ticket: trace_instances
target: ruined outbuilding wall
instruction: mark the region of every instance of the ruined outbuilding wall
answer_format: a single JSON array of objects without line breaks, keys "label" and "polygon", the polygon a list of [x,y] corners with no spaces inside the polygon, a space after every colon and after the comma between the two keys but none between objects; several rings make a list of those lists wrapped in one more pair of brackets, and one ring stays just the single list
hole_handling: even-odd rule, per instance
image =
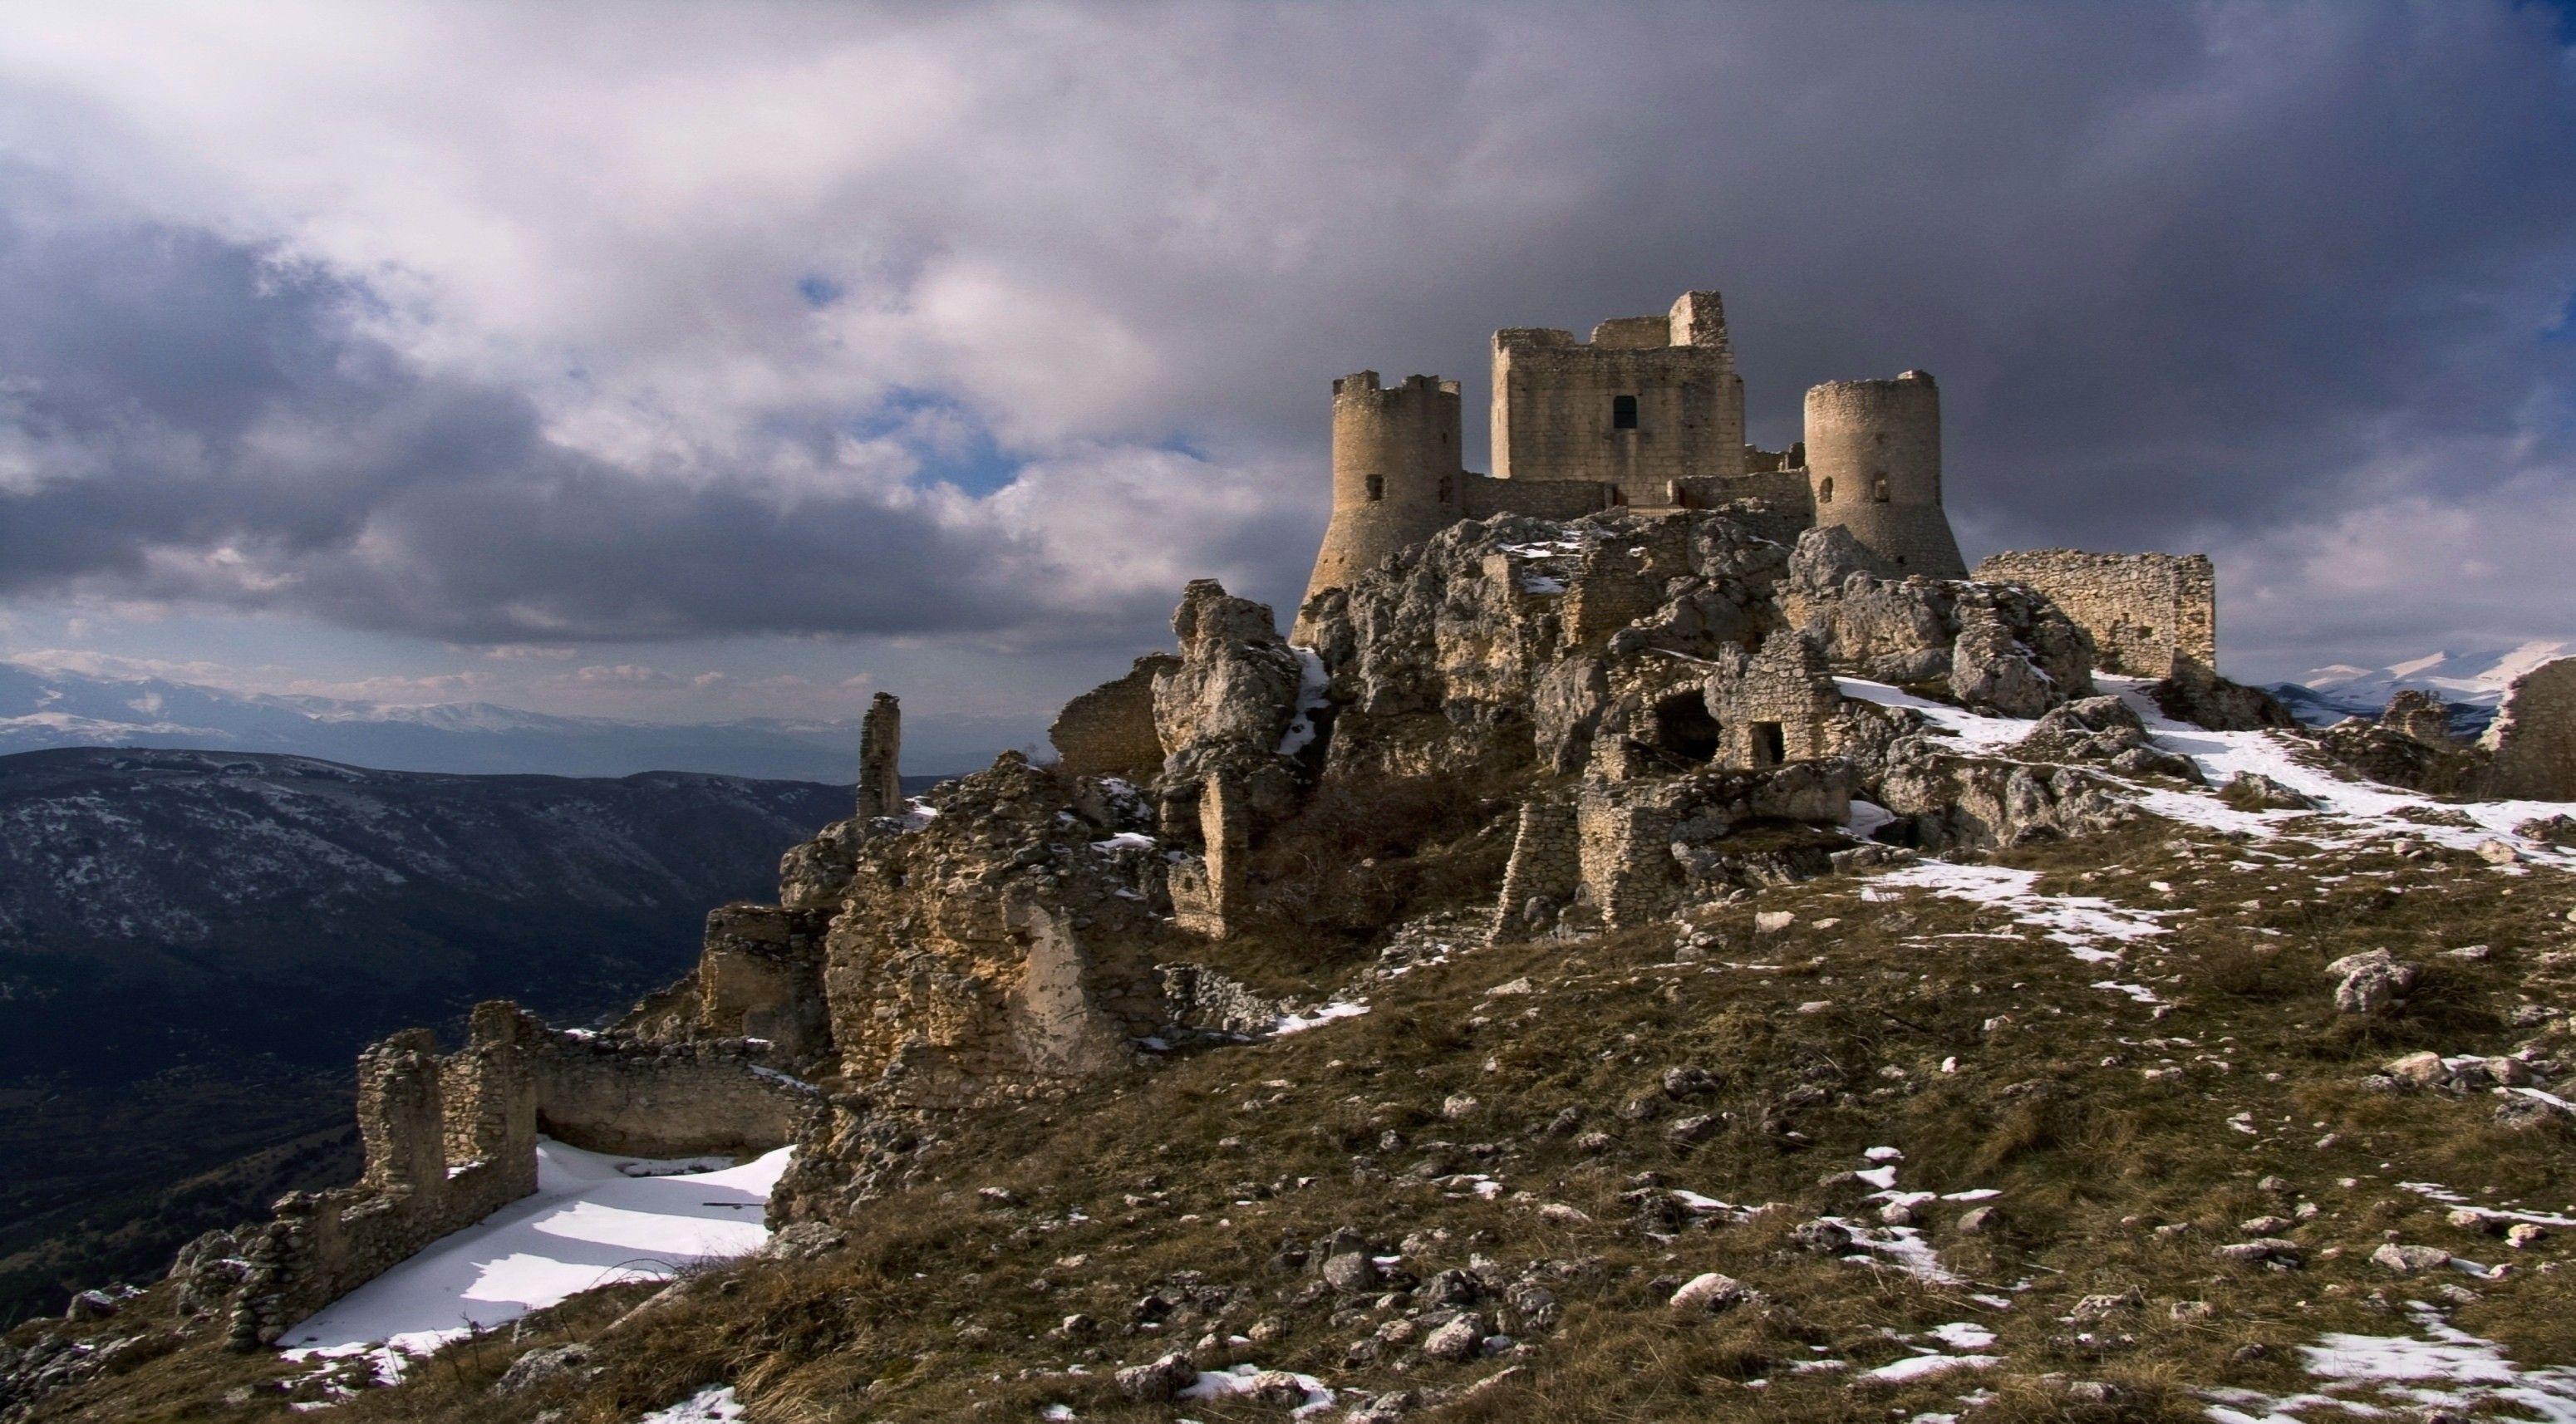
[{"label": "ruined outbuilding wall", "polygon": [[2551,661],[2513,681],[2480,746],[2492,756],[2480,790],[2488,797],[2564,801],[2576,800],[2576,657]]},{"label": "ruined outbuilding wall", "polygon": [[1498,331],[1493,339],[1491,447],[1496,479],[1602,482],[1617,488],[1628,505],[1664,504],[1672,481],[1692,476],[1741,474],[1743,467],[1743,397],[1717,292],[1684,293],[1666,317],[1617,318],[1598,325],[1587,343],[1562,330],[1521,328]]},{"label": "ruined outbuilding wall", "polygon": [[1049,729],[1049,739],[1057,754],[1060,769],[1070,774],[1145,778],[1158,769],[1164,754],[1154,721],[1154,679],[1179,667],[1180,659],[1165,653],[1139,658],[1127,674],[1067,702]]},{"label": "ruined outbuilding wall", "polygon": [[2098,554],[2060,548],[2001,553],[1982,561],[1973,575],[1978,581],[2022,583],[2038,590],[2093,637],[2097,667],[2124,675],[2155,678],[2216,672],[2216,596],[2214,566],[2205,555]]},{"label": "ruined outbuilding wall", "polygon": [[647,1157],[753,1154],[790,1142],[816,1097],[813,1089],[779,1073],[762,1071],[756,1049],[737,1039],[648,1047],[558,1032],[533,1059],[537,1127],[547,1135],[593,1151]]},{"label": "ruined outbuilding wall", "polygon": [[825,1053],[829,1044],[821,977],[822,950],[817,916],[776,906],[737,902],[710,912],[694,978],[698,996],[696,1024],[703,1035],[721,1039],[753,1039],[768,1042],[782,1061],[799,1064]]},{"label": "ruined outbuilding wall", "polygon": [[426,1028],[401,1032],[367,1049],[358,1060],[357,1118],[366,1159],[359,1182],[347,1188],[282,1197],[270,1222],[241,1236],[242,1281],[232,1309],[232,1344],[241,1349],[276,1343],[286,1329],[437,1241],[533,1193],[538,1187],[537,1138],[541,1132],[596,1150],[662,1156],[759,1152],[793,1140],[815,1095],[807,1086],[755,1071],[753,1049],[739,1042],[660,1049],[602,1042],[552,1031],[507,1001],[491,1001],[473,1010],[466,1044],[443,1058]]},{"label": "ruined outbuilding wall", "polygon": [[1720,747],[1716,764],[1739,769],[1758,769],[1833,755],[1833,731],[1843,699],[1818,648],[1796,630],[1780,629],[1771,633],[1757,655],[1730,649],[1701,687],[1704,703],[1719,729]]}]

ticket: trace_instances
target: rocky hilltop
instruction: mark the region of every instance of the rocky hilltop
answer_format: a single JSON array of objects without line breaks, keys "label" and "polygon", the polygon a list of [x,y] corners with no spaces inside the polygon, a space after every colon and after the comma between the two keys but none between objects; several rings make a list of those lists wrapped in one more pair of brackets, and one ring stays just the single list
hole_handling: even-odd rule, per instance
[{"label": "rocky hilltop", "polygon": [[[2375,1406],[2414,1386],[2384,1363],[2449,1350],[2445,1388],[2470,1412],[2527,1393],[2576,1408],[2556,1235],[2576,1112],[2565,1102],[2571,977],[2568,662],[2527,674],[2480,745],[2406,708],[2319,736],[2206,666],[2207,613],[2159,624],[2154,599],[2207,571],[2047,550],[1966,578],[1894,577],[1841,527],[1787,527],[1755,507],[1461,522],[1309,601],[1286,637],[1269,608],[1193,583],[1173,619],[1177,645],[1066,707],[1052,765],[1009,754],[898,809],[835,822],[784,857],[776,900],[716,909],[695,970],[596,1038],[565,1038],[496,1004],[453,1055],[416,1036],[371,1049],[359,1082],[366,1177],[189,1249],[168,1282],[11,1338],[21,1417],[243,1417],[296,1400],[360,1418],[641,1419],[1263,1418],[2260,1419],[2308,1390]],[[278,1361],[255,1347],[507,1194],[545,1138],[607,1152],[638,1132],[677,1152],[702,1128],[735,1153],[791,1145],[763,1256],[659,1285],[596,1291],[444,1349],[444,1370]],[[2370,1358],[2337,1374],[2311,1354],[2342,1338]]]}]

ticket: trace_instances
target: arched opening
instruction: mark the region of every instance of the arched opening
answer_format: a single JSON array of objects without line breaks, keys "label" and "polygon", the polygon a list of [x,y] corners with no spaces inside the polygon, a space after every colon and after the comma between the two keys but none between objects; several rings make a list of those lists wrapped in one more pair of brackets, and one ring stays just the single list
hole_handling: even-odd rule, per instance
[{"label": "arched opening", "polygon": [[1834,493],[1834,479],[1830,476],[1826,476],[1820,481],[1818,491],[1818,503],[1831,503]]},{"label": "arched opening", "polygon": [[1613,398],[1613,429],[1632,430],[1638,428],[1638,399],[1632,395],[1620,395]]},{"label": "arched opening", "polygon": [[1366,499],[1372,502],[1381,501],[1384,497],[1384,477],[1378,473],[1365,476]]},{"label": "arched opening", "polygon": [[1888,477],[1883,474],[1873,475],[1872,488],[1872,502],[1884,504],[1890,502],[1890,485]]},{"label": "arched opening", "polygon": [[1696,687],[1657,700],[1652,711],[1652,746],[1688,763],[1709,762],[1723,746],[1720,725],[1708,711],[1702,692]]}]

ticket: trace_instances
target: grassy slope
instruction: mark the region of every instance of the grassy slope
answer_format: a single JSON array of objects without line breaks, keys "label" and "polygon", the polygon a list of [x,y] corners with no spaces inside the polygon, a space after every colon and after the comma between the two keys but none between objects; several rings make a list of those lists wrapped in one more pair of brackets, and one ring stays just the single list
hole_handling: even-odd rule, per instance
[{"label": "grassy slope", "polygon": [[[1277,1419],[1275,1407],[1124,1405],[1106,1375],[1213,1329],[1263,1342],[1201,1355],[1202,1367],[1245,1358],[1364,1390],[1463,1385],[1507,1363],[1434,1364],[1409,1349],[1351,1368],[1344,1350],[1390,1316],[1364,1298],[1311,1300],[1313,1275],[1273,1262],[1279,1248],[1352,1226],[1420,1276],[1488,1257],[1504,1278],[1555,1261],[1563,1325],[1530,1335],[1519,1373],[1419,1419],[1884,1420],[1949,1409],[1972,1387],[1995,1393],[1979,1420],[2206,1418],[2197,1387],[2304,1388],[2293,1347],[2330,1331],[2408,1334],[2403,1304],[2448,1285],[2474,1288],[2451,1319],[2531,1365],[2576,1360],[2576,1270],[2551,1270],[2573,1232],[2524,1254],[2444,1223],[2444,1207],[2394,1184],[2432,1180],[2483,1204],[2568,1208],[2570,1132],[2495,1128],[2488,1098],[2367,1092],[2363,1074],[2398,1052],[2497,1053],[2533,1035],[2504,1021],[2520,1002],[2569,1006],[2572,887],[2565,876],[2272,841],[2294,860],[2251,859],[2217,837],[2156,830],[1997,857],[2048,874],[2042,888],[2179,914],[2117,967],[2083,962],[1998,909],[1917,893],[1865,902],[1866,880],[1834,878],[1761,895],[1800,917],[1785,934],[1756,937],[1749,904],[1710,912],[1707,958],[1677,963],[1671,926],[1586,941],[1482,949],[1371,989],[1372,1013],[1262,1045],[1229,1049],[968,1126],[931,1156],[927,1184],[873,1207],[846,1250],[808,1264],[744,1264],[701,1277],[667,1306],[605,1329],[646,1288],[600,1292],[531,1322],[518,1341],[472,1343],[333,1413],[345,1420],[521,1418],[561,1406],[570,1420],[622,1423],[713,1381],[738,1384],[758,1420],[1028,1419],[1061,1402],[1086,1420]],[[1974,1238],[1954,1230],[1966,1204],[1931,1202],[1921,1223],[1962,1285],[1793,1249],[1788,1228],[1822,1213],[1864,1217],[1863,1187],[1826,1183],[1877,1144],[1901,1148],[1900,1189],[1996,1188],[2001,1230]],[[259,1418],[280,1395],[215,1396],[279,1368],[190,1346],[67,1399],[59,1417],[126,1420]],[[2335,1014],[2322,965],[2339,954],[2383,946],[2427,968],[2408,1012],[2380,1023]],[[1997,1368],[1896,1386],[1853,1387],[1854,1372],[1908,1355],[1929,1326],[1962,1320],[1992,1329]],[[586,1389],[496,1404],[483,1388],[520,1347],[587,1338],[605,1372]],[[1634,1224],[1622,1193],[1653,1182],[1776,1209],[1658,1237]],[[2306,1269],[2282,1272],[2213,1258],[2242,1221],[2305,1202]],[[2504,1279],[2398,1278],[2364,1258],[2389,1234],[2517,1267]],[[1672,1286],[1708,1269],[1735,1275],[1770,1299],[1712,1318],[1667,1309]],[[1184,1272],[1231,1295],[1213,1314],[1139,1328],[1135,1303]],[[1685,1063],[1719,1075],[1716,1095],[1633,1121],[1619,1110]],[[2093,1326],[2067,1322],[2078,1299],[2137,1290],[2140,1300]],[[1724,1127],[1694,1146],[1670,1138],[1674,1118],[1722,1111]],[[2114,1384],[2108,1403],[2071,1403],[2050,1374]],[[2106,976],[2150,987],[2170,1012],[2092,986]],[[1504,1183],[1493,1201],[1442,1178],[1472,1171]],[[1540,1203],[1571,1204],[1589,1223],[1542,1221]],[[1077,1312],[1100,1322],[1088,1339],[1054,1335]],[[1538,992],[1489,998],[1482,991],[1524,975]],[[2207,1301],[2206,1317],[2176,1320],[2175,1301]],[[2484,961],[2442,955],[2471,942],[2491,947]]]}]

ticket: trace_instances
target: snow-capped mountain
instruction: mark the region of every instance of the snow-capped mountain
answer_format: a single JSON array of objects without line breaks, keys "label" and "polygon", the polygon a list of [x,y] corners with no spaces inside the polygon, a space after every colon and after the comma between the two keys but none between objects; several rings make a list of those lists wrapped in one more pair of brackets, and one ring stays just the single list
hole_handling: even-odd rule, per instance
[{"label": "snow-capped mountain", "polygon": [[857,723],[762,719],[686,725],[550,715],[485,703],[406,705],[246,693],[149,677],[107,677],[19,661],[0,660],[0,754],[77,746],[189,748],[309,756],[392,770],[618,777],[655,769],[788,780],[849,781],[856,765]]},{"label": "snow-capped mountain", "polygon": [[2505,651],[2438,652],[2375,669],[2340,663],[2314,669],[2296,681],[2276,684],[2268,688],[2300,719],[2314,725],[2329,725],[2347,716],[2375,716],[2399,690],[2418,690],[2434,695],[2450,706],[2452,728],[2466,736],[2483,730],[2512,680],[2555,658],[2576,655],[2576,641],[2534,640]]}]

